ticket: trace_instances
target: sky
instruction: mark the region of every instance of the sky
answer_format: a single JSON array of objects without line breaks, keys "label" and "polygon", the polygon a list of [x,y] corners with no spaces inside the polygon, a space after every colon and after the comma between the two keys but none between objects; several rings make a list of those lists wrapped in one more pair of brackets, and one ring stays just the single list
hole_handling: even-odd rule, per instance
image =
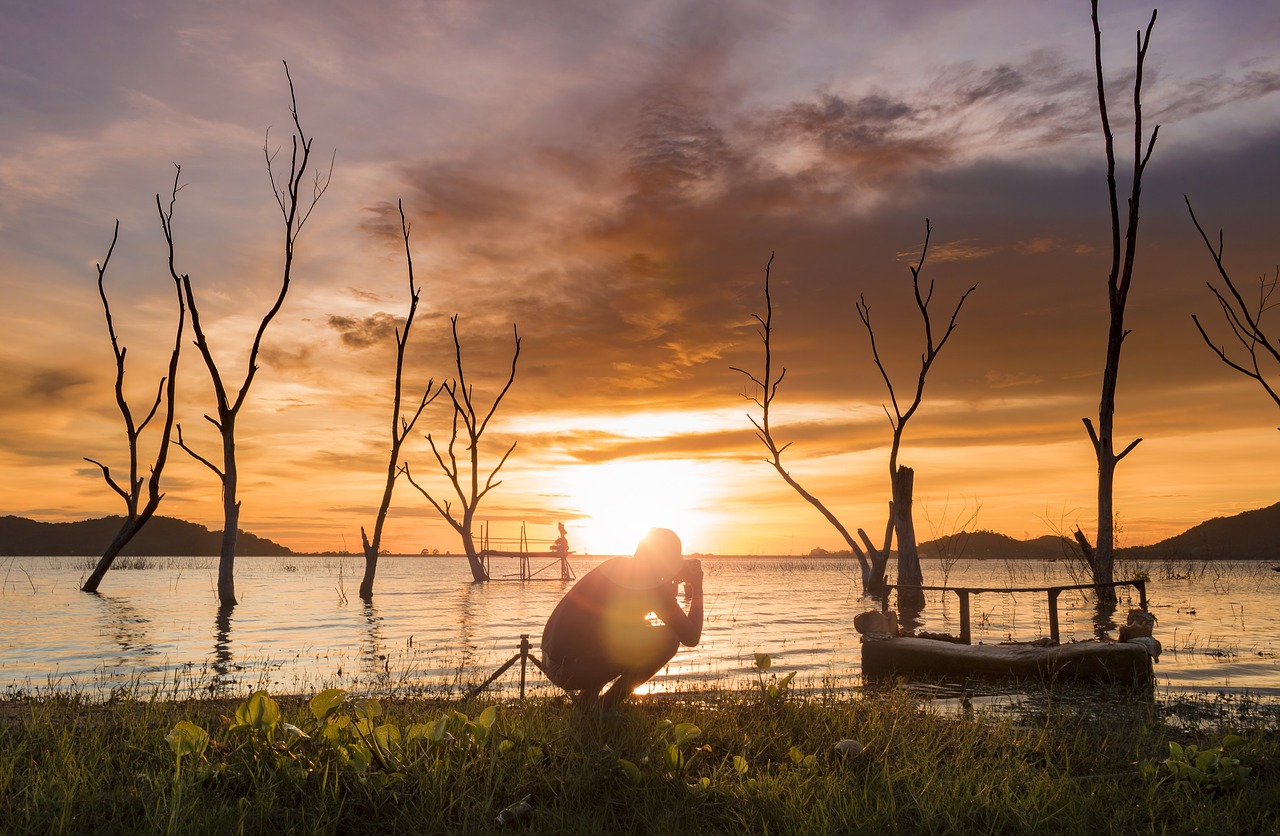
[{"label": "sky", "polygon": [[[145,413],[166,367],[178,312],[155,202],[179,184],[173,217],[176,269],[190,275],[213,353],[234,386],[242,380],[254,331],[279,291],[284,236],[263,149],[287,165],[290,129],[288,67],[317,170],[332,176],[298,240],[292,288],[266,336],[237,432],[242,528],[300,550],[359,549],[361,525],[371,529],[388,462],[396,333],[409,307],[397,202],[403,201],[422,302],[409,339],[405,397],[456,376],[450,318],[456,315],[466,378],[484,408],[507,379],[517,330],[522,343],[514,382],[481,440],[482,482],[512,442],[515,448],[477,512],[494,546],[542,548],[563,521],[576,552],[627,553],[651,525],[675,529],[691,554],[798,554],[844,547],[838,533],[773,471],[750,423],[758,394],[735,368],[761,372],[764,269],[772,256],[773,364],[787,369],[770,417],[789,472],[852,529],[883,532],[889,492],[887,393],[854,305],[865,299],[887,371],[900,393],[914,388],[924,339],[910,284],[929,220],[933,230],[923,273],[936,328],[972,286],[903,439],[900,462],[915,468],[916,527],[922,541],[966,525],[1025,538],[1096,525],[1096,463],[1081,418],[1097,416],[1108,316],[1109,219],[1088,3],[1083,0],[773,0],[486,2],[1,2],[0,19],[0,513],[60,522],[122,512],[89,456],[120,472],[128,456],[96,274],[119,220],[119,239],[104,277],[117,331],[127,350],[126,394]],[[1247,288],[1276,270],[1280,152],[1280,7],[1269,0],[1161,3],[1145,71],[1143,126],[1161,126],[1144,184],[1140,235],[1117,398],[1116,440],[1144,439],[1116,472],[1119,545],[1151,544],[1201,521],[1280,501],[1280,415],[1260,387],[1226,368],[1200,340],[1191,315],[1225,334],[1208,288],[1215,268],[1189,219],[1184,194],[1211,235],[1223,229],[1227,268]],[[1131,169],[1134,42],[1152,10],[1140,3],[1102,2],[1103,53],[1123,198]],[[175,448],[164,472],[162,513],[221,529],[219,485],[210,470]],[[419,492],[399,481],[383,545],[394,552],[458,551],[458,539]],[[187,332],[176,413],[190,447],[213,457],[212,388]],[[426,410],[402,455],[426,490],[450,498],[425,436],[447,442],[452,410],[440,399]],[[143,461],[154,457],[157,434],[143,435]]]}]

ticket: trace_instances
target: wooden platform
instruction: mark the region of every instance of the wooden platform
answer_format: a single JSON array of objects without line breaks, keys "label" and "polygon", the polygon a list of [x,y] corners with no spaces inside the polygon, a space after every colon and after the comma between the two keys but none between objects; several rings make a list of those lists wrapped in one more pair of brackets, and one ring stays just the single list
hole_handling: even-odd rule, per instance
[{"label": "wooden platform", "polygon": [[997,678],[1046,681],[1085,682],[1130,686],[1150,686],[1153,681],[1152,659],[1143,646],[1131,643],[1102,641],[1085,641],[1049,646],[1027,644],[973,645],[910,637],[863,641],[862,650],[862,668],[864,679],[871,682],[901,675],[945,678]]}]

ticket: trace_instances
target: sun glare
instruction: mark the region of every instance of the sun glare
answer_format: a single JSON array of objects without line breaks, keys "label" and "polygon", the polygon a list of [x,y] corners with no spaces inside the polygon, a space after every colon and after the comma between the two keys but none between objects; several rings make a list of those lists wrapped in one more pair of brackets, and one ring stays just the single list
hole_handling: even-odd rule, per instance
[{"label": "sun glare", "polygon": [[653,527],[670,528],[681,537],[686,553],[699,547],[707,524],[704,509],[714,491],[701,465],[690,461],[626,461],[574,468],[568,475],[564,490],[567,500],[582,516],[571,536],[571,544],[576,551],[594,554],[631,554],[642,537]]}]

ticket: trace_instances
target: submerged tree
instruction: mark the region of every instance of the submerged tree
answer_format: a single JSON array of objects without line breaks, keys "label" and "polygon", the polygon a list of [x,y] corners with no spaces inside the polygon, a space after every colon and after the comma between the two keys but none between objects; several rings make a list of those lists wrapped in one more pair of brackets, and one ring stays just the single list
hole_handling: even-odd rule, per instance
[{"label": "submerged tree", "polygon": [[[474,580],[478,582],[489,580],[488,573],[476,542],[473,529],[476,511],[481,500],[502,481],[493,481],[516,446],[516,441],[512,443],[480,485],[480,448],[483,435],[515,379],[521,343],[517,328],[513,327],[514,349],[508,378],[490,406],[482,415],[475,405],[473,387],[466,382],[456,313],[451,319],[457,377],[441,386],[452,402],[452,432],[446,447],[442,451],[431,433],[426,436],[440,470],[449,479],[461,510],[461,516],[455,516],[452,501],[434,496],[414,480],[407,463],[401,468],[411,483],[428,501],[460,537]],[[459,422],[465,428],[466,460],[465,467],[459,461],[457,448],[460,440]]]},{"label": "submerged tree", "polygon": [[221,466],[191,449],[183,440],[181,425],[177,425],[177,445],[216,474],[221,482],[224,524],[221,546],[217,588],[219,600],[224,607],[236,605],[234,589],[234,559],[239,520],[238,473],[235,443],[236,422],[258,370],[257,361],[265,331],[282,306],[290,286],[297,238],[314,207],[327,188],[332,174],[332,159],[328,174],[317,173],[311,182],[309,197],[302,194],[312,148],[312,139],[307,137],[299,120],[293,83],[286,64],[285,71],[289,86],[293,127],[290,167],[286,176],[277,181],[273,163],[275,154],[264,144],[268,175],[284,221],[284,249],[280,288],[274,303],[261,319],[248,354],[245,376],[238,389],[231,392],[211,352],[199,312],[189,274],[178,274],[175,265],[172,201],[167,212],[161,210],[161,219],[169,250],[169,269],[175,280],[180,280],[191,314],[191,323],[196,336],[195,343],[210,375],[216,402],[216,414],[203,416],[217,429],[221,439]]},{"label": "submerged tree", "polygon": [[[97,266],[97,286],[102,304],[116,366],[115,399],[124,423],[129,452],[129,471],[127,487],[121,485],[112,475],[108,466],[90,457],[85,460],[99,467],[107,484],[125,502],[126,512],[121,526],[81,588],[85,592],[96,592],[104,576],[122,550],[153,516],[163,496],[160,490],[160,479],[165,466],[173,428],[177,370],[180,356],[185,317],[181,285],[176,282],[178,321],[167,374],[160,382],[154,402],[141,421],[136,421],[124,392],[126,347],[121,346],[116,333],[105,284],[105,275],[118,239],[119,225],[117,220],[110,245],[103,262]],[[139,472],[139,440],[146,428],[155,417],[163,402],[164,408],[159,443],[147,482],[147,500],[140,508],[143,480]]]},{"label": "submerged tree", "polygon": [[1280,267],[1270,277],[1264,274],[1259,278],[1256,297],[1249,301],[1228,272],[1223,260],[1224,243],[1222,230],[1219,230],[1216,248],[1196,217],[1189,200],[1184,196],[1192,220],[1214,263],[1225,290],[1210,281],[1205,282],[1216,301],[1229,331],[1236,344],[1230,352],[1224,344],[1215,343],[1198,317],[1193,314],[1192,319],[1204,342],[1224,364],[1258,383],[1276,405],[1280,407],[1280,380],[1274,382],[1268,378],[1280,377],[1280,340],[1263,329],[1263,316],[1279,304],[1271,299],[1280,284]]},{"label": "submerged tree", "polygon": [[415,283],[410,242],[410,227],[404,215],[403,203],[398,203],[408,276],[410,304],[403,328],[397,328],[395,334],[397,348],[391,417],[391,444],[384,488],[371,539],[362,525],[361,536],[366,563],[364,575],[359,590],[360,597],[367,602],[371,600],[384,527],[396,481],[400,472],[399,458],[402,446],[426,406],[441,392],[438,388],[432,395],[434,380],[429,381],[417,406],[407,418],[401,411],[403,371],[405,349],[415,317],[421,290]]},{"label": "submerged tree", "polygon": [[[922,582],[911,510],[914,471],[897,463],[904,427],[920,406],[927,374],[938,354],[954,330],[959,310],[976,285],[968,289],[960,298],[941,337],[936,340],[929,308],[934,288],[932,283],[922,292],[920,278],[927,254],[932,225],[926,220],[926,235],[919,261],[911,269],[914,297],[923,322],[925,344],[912,402],[903,410],[877,348],[868,305],[862,296],[856,305],[859,316],[870,337],[873,359],[887,387],[893,411],[885,408],[892,430],[889,465],[891,492],[889,515],[882,546],[877,548],[863,529],[857,529],[860,545],[834,513],[819,499],[801,485],[782,463],[782,455],[791,443],[779,445],[771,425],[771,409],[786,372],[785,366],[774,378],[772,354],[772,303],[769,282],[773,255],[766,266],[764,287],[766,308],[765,316],[754,315],[764,347],[764,367],[762,376],[734,367],[754,385],[759,394],[748,397],[762,409],[761,420],[749,416],[759,438],[770,454],[769,462],[788,485],[823,515],[834,527],[859,560],[864,591],[873,594],[883,594],[887,584],[885,573],[895,530],[899,539],[898,584],[919,586]],[[918,606],[920,595],[908,593],[904,600]]]},{"label": "submerged tree", "polygon": [[[1157,138],[1159,126],[1154,128],[1144,148],[1141,97],[1144,63],[1156,15],[1154,10],[1144,33],[1137,32],[1136,69],[1133,92],[1134,129],[1133,167],[1123,240],[1117,192],[1115,146],[1107,108],[1097,0],[1092,1],[1092,17],[1098,102],[1107,160],[1107,180],[1111,225],[1112,258],[1108,279],[1110,321],[1097,425],[1088,417],[1082,419],[1094,450],[1098,466],[1097,499],[1098,526],[1095,544],[1091,546],[1079,528],[1075,533],[1095,584],[1109,584],[1114,581],[1115,515],[1113,498],[1116,465],[1143,440],[1136,437],[1117,454],[1113,437],[1116,389],[1123,342],[1130,332],[1124,325],[1124,315],[1136,257],[1142,179]],[[1099,602],[1115,602],[1113,587],[1098,587]]]}]

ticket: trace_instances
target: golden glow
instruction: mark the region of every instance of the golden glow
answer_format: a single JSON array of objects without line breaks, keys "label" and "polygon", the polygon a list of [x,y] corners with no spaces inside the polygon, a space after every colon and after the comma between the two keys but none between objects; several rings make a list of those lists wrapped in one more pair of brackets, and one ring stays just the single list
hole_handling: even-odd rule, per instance
[{"label": "golden glow", "polygon": [[565,502],[583,517],[571,534],[571,542],[576,551],[594,554],[631,554],[642,537],[653,527],[669,528],[680,536],[686,553],[699,547],[707,520],[704,509],[719,489],[708,477],[705,465],[696,461],[624,461],[574,468],[563,474]]}]

